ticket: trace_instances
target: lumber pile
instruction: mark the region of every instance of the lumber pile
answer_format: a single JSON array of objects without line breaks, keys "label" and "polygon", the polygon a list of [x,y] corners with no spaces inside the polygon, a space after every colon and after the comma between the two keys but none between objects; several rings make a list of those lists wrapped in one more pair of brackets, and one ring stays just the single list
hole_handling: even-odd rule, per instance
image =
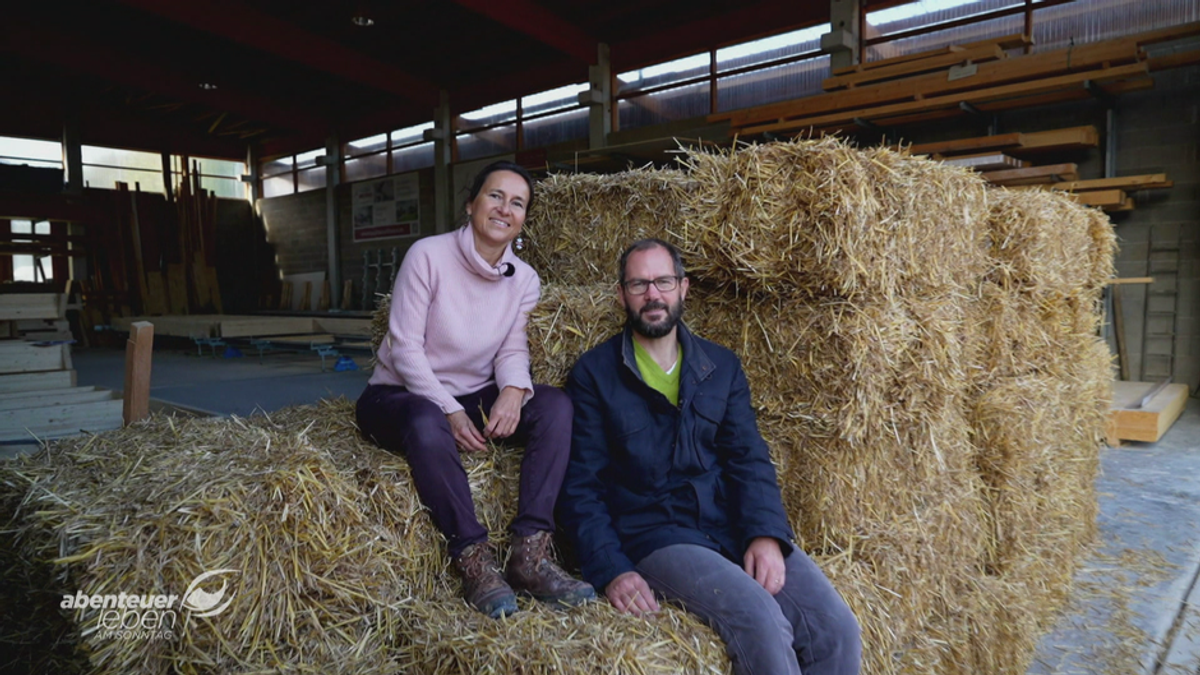
[{"label": "lumber pile", "polygon": [[[718,154],[690,154],[685,171],[636,171],[611,177],[557,176],[539,186],[537,218],[527,223],[530,239],[553,252],[529,253],[548,282],[528,327],[536,381],[560,382],[578,354],[619,329],[622,317],[613,297],[617,258],[635,221],[639,236],[660,236],[684,245],[694,279],[685,320],[698,332],[741,354],[799,543],[816,559],[854,608],[864,628],[865,673],[1024,673],[1038,635],[1063,599],[1078,550],[1091,531],[1096,499],[1091,484],[1110,393],[1107,354],[1094,338],[1096,284],[1111,275],[1113,237],[1103,216],[1048,190],[1028,196],[991,189],[973,172],[886,149],[856,150],[836,140],[753,145]],[[714,634],[674,607],[647,621],[619,615],[604,601],[564,613],[528,604],[510,621],[489,621],[464,605],[433,526],[419,504],[405,464],[358,437],[350,402],[340,401],[243,420],[175,420],[160,417],[87,442],[66,442],[0,470],[0,510],[14,519],[1,551],[2,594],[41,588],[42,610],[24,621],[29,637],[76,646],[98,672],[125,672],[151,663],[159,670],[264,670],[294,665],[357,672],[514,672],[557,673],[723,672],[729,666]],[[241,569],[228,580],[233,602],[221,615],[191,620],[172,640],[103,640],[98,609],[58,611],[56,594],[116,589],[141,593],[178,592],[204,570]],[[499,542],[517,501],[519,452],[502,448],[463,458],[481,520]],[[1063,270],[1060,256],[1087,251],[1087,264]],[[388,313],[384,304],[372,327],[378,338]]]},{"label": "lumber pile", "polygon": [[1132,210],[1136,205],[1129,191],[1168,188],[1174,186],[1164,173],[1098,179],[1080,180],[1077,165],[1073,163],[1033,165],[1027,159],[1051,153],[1099,146],[1099,133],[1092,125],[1039,132],[1015,133],[912,145],[907,148],[912,154],[929,156],[947,163],[979,171],[988,182],[994,185],[1025,189],[1051,189],[1070,193],[1068,197],[1082,205],[1098,207],[1107,212]]},{"label": "lumber pile", "polygon": [[[23,338],[15,336],[0,340],[0,442],[53,438],[114,429],[121,426],[121,400],[114,397],[112,392],[91,387],[77,387],[71,358],[70,331],[65,327],[66,294],[0,294],[0,324],[14,329],[31,328]],[[50,330],[36,330],[47,325]]]},{"label": "lumber pile", "polygon": [[[710,122],[729,121],[731,135],[745,137],[761,134],[830,133],[840,131],[884,128],[963,115],[970,111],[990,112],[1104,96],[1112,96],[1153,87],[1149,70],[1194,62],[1200,53],[1194,50],[1165,61],[1151,63],[1142,48],[1148,44],[1194,35],[1200,28],[1200,24],[1189,24],[1143,34],[1032,54],[1012,55],[1008,50],[1026,44],[1028,40],[1005,38],[944,48],[855,67],[855,72],[841,72],[825,82],[827,93],[790,101],[711,115]],[[888,77],[875,79],[877,73]]]}]

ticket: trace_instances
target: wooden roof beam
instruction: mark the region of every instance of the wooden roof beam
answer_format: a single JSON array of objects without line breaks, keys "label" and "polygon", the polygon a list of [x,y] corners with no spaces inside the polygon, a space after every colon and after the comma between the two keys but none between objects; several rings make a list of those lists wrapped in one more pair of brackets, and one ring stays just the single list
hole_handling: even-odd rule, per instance
[{"label": "wooden roof beam", "polygon": [[80,35],[64,33],[26,25],[9,35],[10,45],[25,58],[54,64],[76,72],[83,72],[100,79],[145,91],[151,91],[173,98],[229,112],[291,130],[328,132],[329,124],[325,119],[307,112],[299,105],[290,106],[267,97],[219,86],[214,90],[202,90],[195,75],[171,70]]},{"label": "wooden roof beam", "polygon": [[432,107],[437,101],[437,87],[396,67],[346,47],[341,44],[235,0],[208,0],[202,3],[167,0],[119,0],[125,4],[159,16],[307,66],[324,72]]},{"label": "wooden roof beam", "polygon": [[594,65],[597,60],[597,40],[573,24],[547,11],[530,0],[454,0],[457,4],[472,10],[589,65]]}]

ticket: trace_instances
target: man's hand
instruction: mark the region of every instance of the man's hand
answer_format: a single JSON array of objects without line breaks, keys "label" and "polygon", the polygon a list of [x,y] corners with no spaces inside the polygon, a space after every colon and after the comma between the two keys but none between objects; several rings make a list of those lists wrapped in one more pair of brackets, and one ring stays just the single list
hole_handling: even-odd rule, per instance
[{"label": "man's hand", "polygon": [[631,571],[619,575],[608,584],[605,590],[605,594],[610,601],[619,611],[633,614],[638,617],[648,613],[657,612],[660,608],[658,603],[644,578],[636,572]]},{"label": "man's hand", "polygon": [[462,409],[446,415],[450,425],[456,444],[460,450],[471,452],[481,452],[487,449],[486,442],[484,438],[474,426],[467,414]]},{"label": "man's hand", "polygon": [[516,387],[506,386],[500,393],[488,414],[483,436],[494,439],[507,437],[514,433],[520,420],[521,412],[525,391]]},{"label": "man's hand", "polygon": [[772,595],[777,594],[783,587],[786,581],[786,570],[782,553],[778,541],[772,537],[759,537],[752,540],[744,556],[744,570],[751,576]]}]

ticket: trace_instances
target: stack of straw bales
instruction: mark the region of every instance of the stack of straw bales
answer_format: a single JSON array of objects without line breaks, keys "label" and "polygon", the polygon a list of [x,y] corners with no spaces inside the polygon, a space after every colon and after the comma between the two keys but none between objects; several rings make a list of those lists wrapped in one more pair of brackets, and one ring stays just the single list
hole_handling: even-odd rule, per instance
[{"label": "stack of straw bales", "polygon": [[[990,191],[971,173],[884,149],[856,150],[835,139],[761,145],[688,156],[682,170],[638,170],[612,176],[560,175],[543,181],[526,233],[532,245],[525,255],[547,282],[529,328],[535,380],[561,384],[578,354],[619,330],[623,316],[614,299],[617,257],[636,238],[657,235],[684,248],[693,278],[685,319],[697,333],[730,347],[742,357],[796,534],[855,609],[864,630],[864,673],[1023,673],[1038,635],[1064,595],[1077,552],[1090,535],[1096,505],[1092,483],[1108,394],[1108,352],[1093,338],[1097,290],[1111,274],[1113,239],[1105,217],[1054,194]],[[247,420],[182,422],[164,419],[85,442],[68,442],[0,471],[0,508],[12,515],[9,578],[30,586],[29,570],[49,570],[61,592],[175,592],[201,569],[241,569],[232,613],[200,620],[172,642],[151,644],[98,640],[94,612],[68,612],[40,635],[66,636],[106,672],[272,669],[303,663],[334,671],[481,672],[596,672],[727,672],[728,664],[713,633],[674,608],[649,622],[618,615],[604,602],[562,614],[536,607],[502,623],[483,619],[464,605],[436,534],[418,505],[405,464],[359,439],[345,402]],[[517,456],[503,449],[466,458],[482,520],[501,542],[515,503]]]},{"label": "stack of straw bales", "polygon": [[[829,138],[744,147],[730,152],[689,154],[682,171],[632,172],[610,179],[623,190],[642,181],[662,212],[654,220],[639,211],[640,200],[618,197],[596,176],[559,176],[541,186],[539,218],[528,226],[534,242],[585,236],[572,227],[577,218],[589,222],[644,223],[639,233],[671,240],[684,250],[693,280],[685,319],[696,332],[738,351],[750,378],[761,429],[773,449],[788,512],[803,546],[819,560],[859,615],[865,631],[867,673],[1023,673],[1037,637],[1063,598],[1077,554],[1090,535],[1095,512],[1094,475],[1110,377],[1106,347],[1095,338],[1097,292],[1112,272],[1113,238],[1106,217],[1056,195],[991,191],[972,173],[885,149],[856,150]],[[585,241],[542,258],[541,273],[551,281],[530,324],[538,378],[561,383],[576,354],[619,328],[622,315],[614,303],[615,260],[630,238],[618,245],[605,241],[610,266],[587,278],[596,256]]]}]

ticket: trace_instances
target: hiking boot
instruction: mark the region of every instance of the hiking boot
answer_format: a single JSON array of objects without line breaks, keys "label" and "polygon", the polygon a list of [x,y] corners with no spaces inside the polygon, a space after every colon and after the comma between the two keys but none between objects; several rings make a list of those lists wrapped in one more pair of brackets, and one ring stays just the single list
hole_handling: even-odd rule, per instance
[{"label": "hiking boot", "polygon": [[532,535],[515,537],[509,558],[506,576],[513,589],[525,593],[544,603],[570,606],[576,606],[596,597],[593,587],[585,582],[572,578],[553,561],[551,534],[546,530]]},{"label": "hiking boot", "polygon": [[474,608],[491,618],[499,618],[516,613],[518,609],[514,592],[501,576],[499,566],[489,545],[485,542],[468,546],[453,563],[462,577],[464,589],[464,597]]}]

